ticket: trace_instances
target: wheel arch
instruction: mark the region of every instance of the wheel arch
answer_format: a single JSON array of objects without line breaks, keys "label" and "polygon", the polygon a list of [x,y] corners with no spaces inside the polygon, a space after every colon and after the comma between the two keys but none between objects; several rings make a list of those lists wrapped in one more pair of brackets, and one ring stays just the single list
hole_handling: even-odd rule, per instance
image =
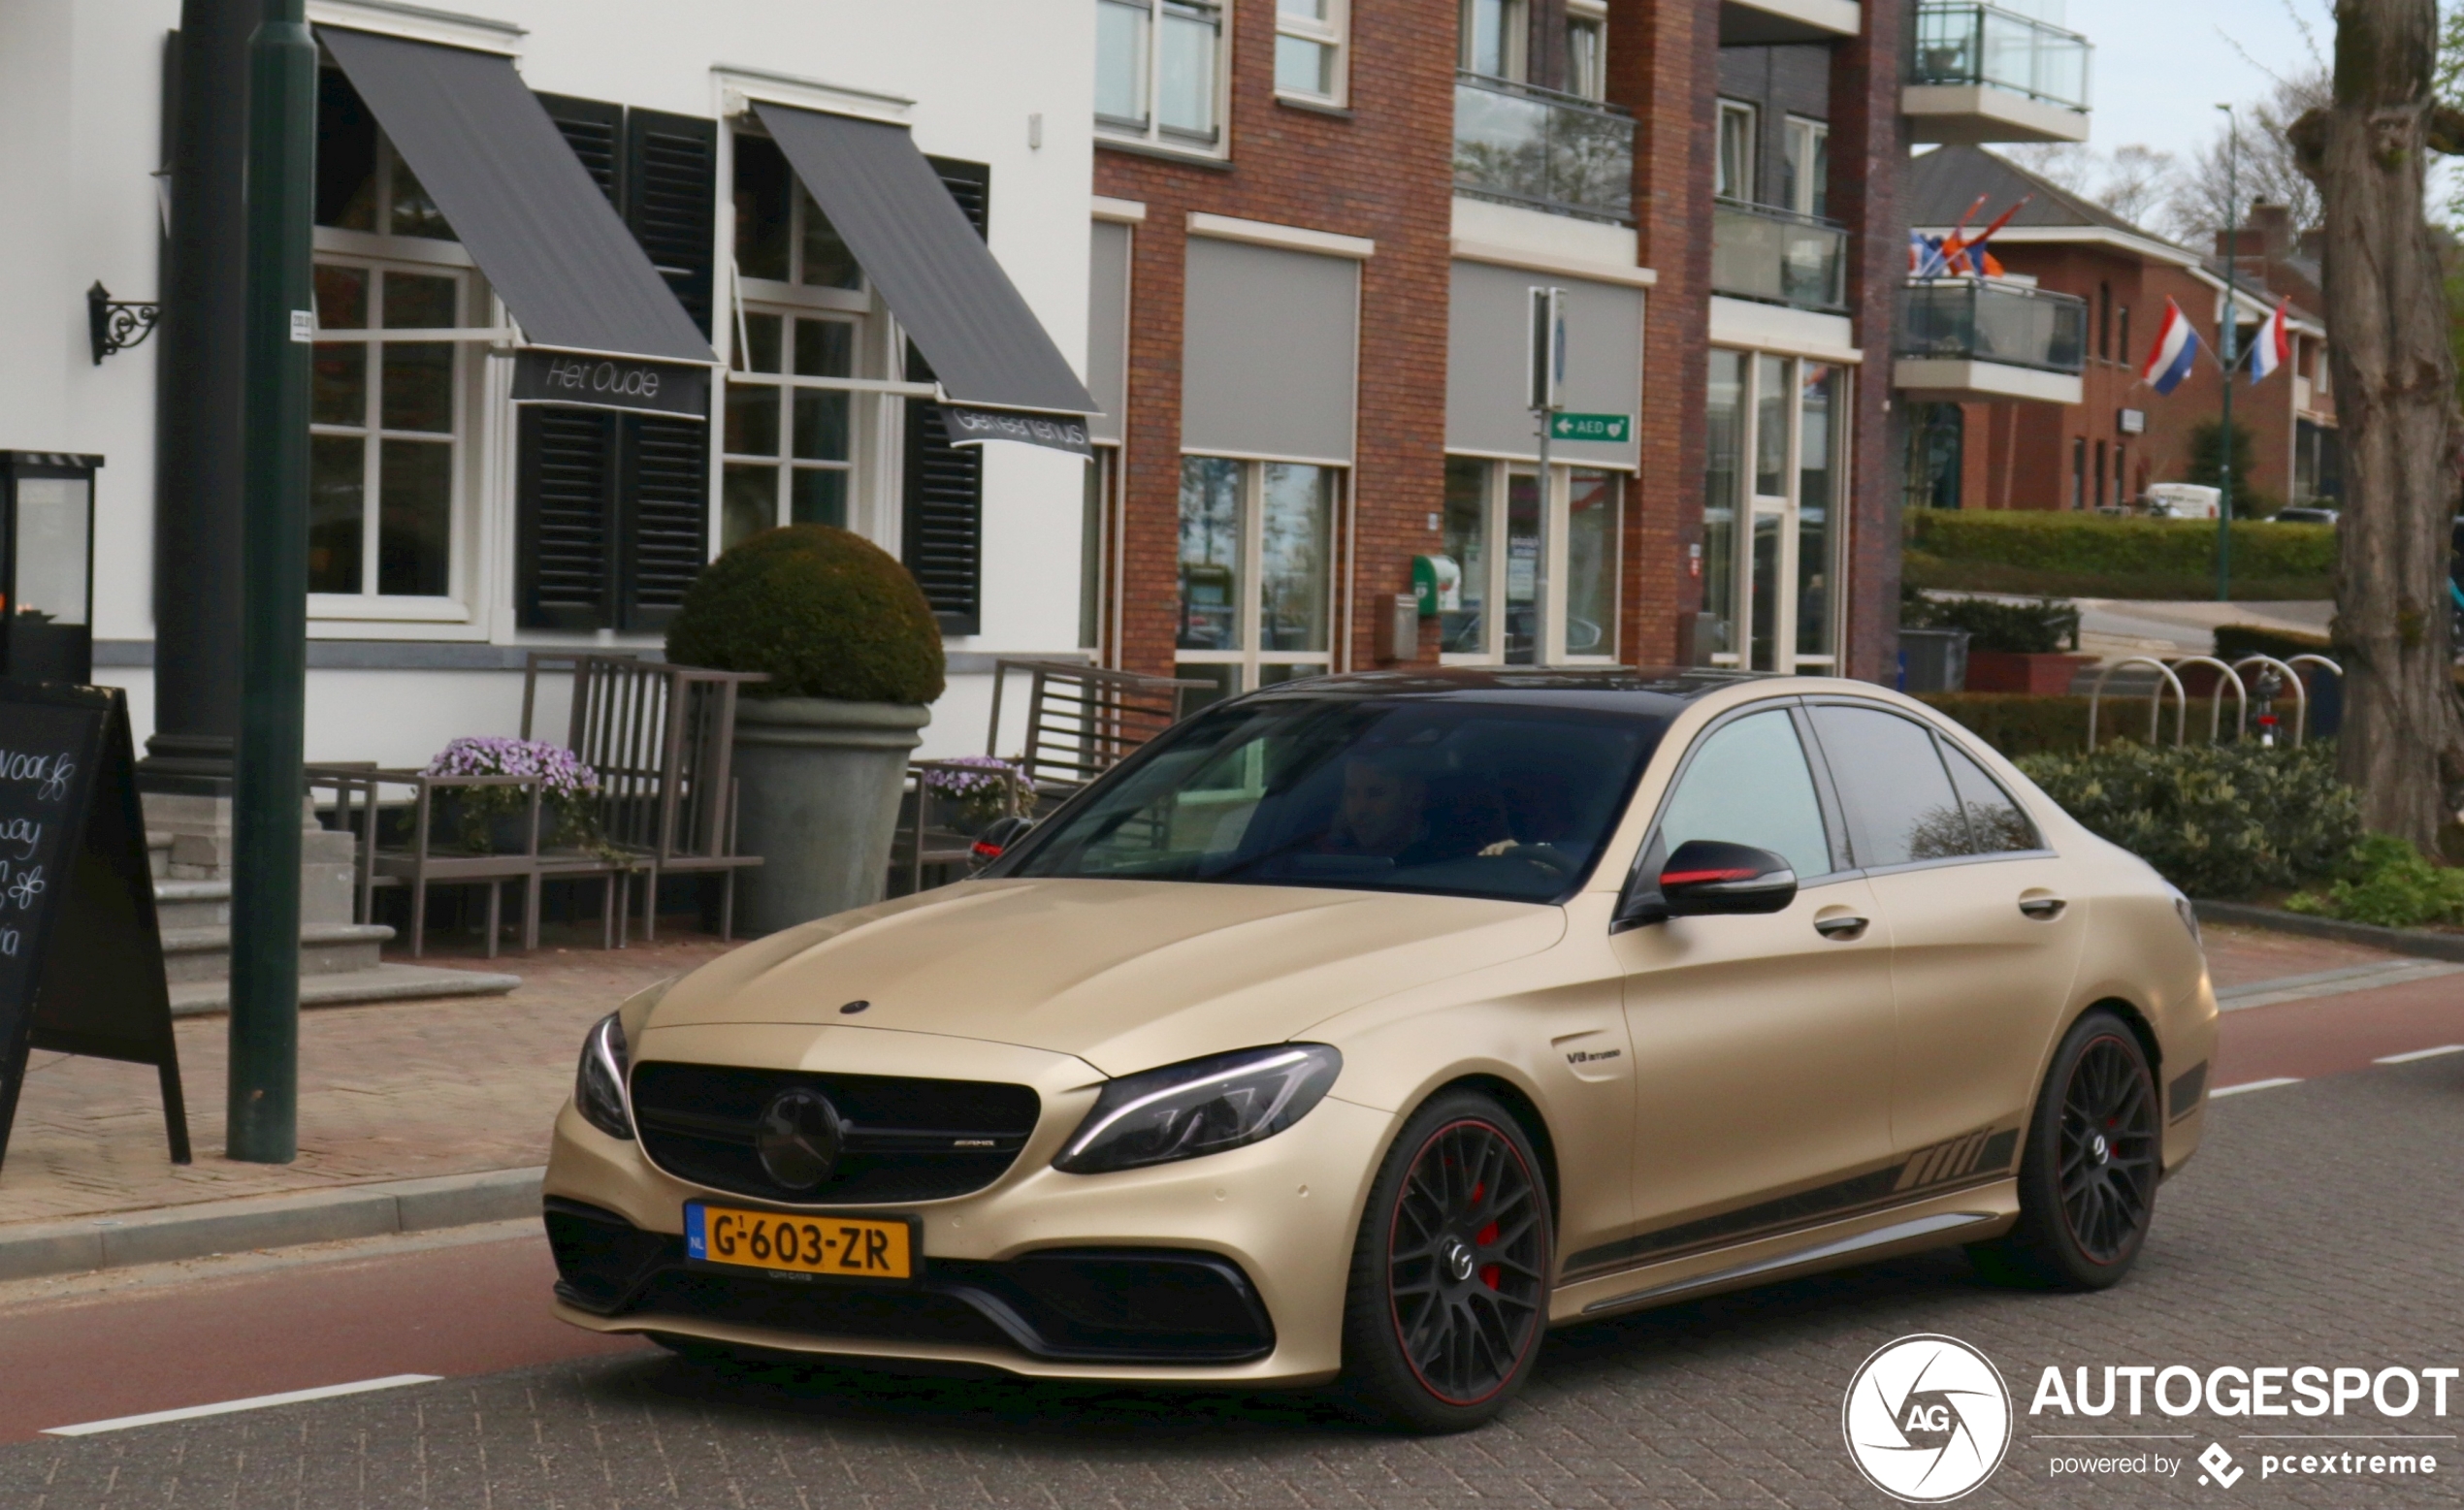
[{"label": "wheel arch", "polygon": [[1531,1142],[1540,1162],[1542,1181],[1549,1198],[1552,1238],[1558,1230],[1561,1196],[1556,1144],[1545,1118],[1530,1096],[1512,1081],[1494,1075],[1471,1072],[1433,1087],[1412,1108],[1413,1113],[1439,1096],[1452,1090],[1466,1090],[1488,1096],[1504,1108]]}]

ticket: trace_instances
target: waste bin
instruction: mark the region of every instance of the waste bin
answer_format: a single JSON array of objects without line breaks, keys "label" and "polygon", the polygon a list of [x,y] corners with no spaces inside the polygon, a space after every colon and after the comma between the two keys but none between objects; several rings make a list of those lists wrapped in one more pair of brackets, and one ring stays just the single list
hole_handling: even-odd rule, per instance
[{"label": "waste bin", "polygon": [[92,653],[91,625],[94,474],[104,464],[101,456],[31,451],[0,451],[0,675],[12,680],[83,684],[91,681]]},{"label": "waste bin", "polygon": [[1964,691],[1970,631],[1963,629],[1921,628],[1900,628],[1898,690],[1909,693]]}]

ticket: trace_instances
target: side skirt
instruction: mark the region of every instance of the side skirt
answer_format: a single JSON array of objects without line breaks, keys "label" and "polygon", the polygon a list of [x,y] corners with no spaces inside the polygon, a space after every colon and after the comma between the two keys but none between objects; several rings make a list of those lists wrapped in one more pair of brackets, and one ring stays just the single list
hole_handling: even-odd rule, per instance
[{"label": "side skirt", "polygon": [[1551,1324],[1562,1325],[1761,1283],[1799,1271],[1811,1271],[1992,1237],[2007,1230],[2018,1214],[2016,1181],[2007,1177],[1896,1206],[1559,1286],[1551,1300]]}]

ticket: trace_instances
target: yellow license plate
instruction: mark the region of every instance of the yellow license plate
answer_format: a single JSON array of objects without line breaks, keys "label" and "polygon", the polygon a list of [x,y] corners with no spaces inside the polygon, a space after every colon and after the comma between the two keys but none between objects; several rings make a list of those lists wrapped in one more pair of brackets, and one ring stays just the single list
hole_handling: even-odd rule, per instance
[{"label": "yellow license plate", "polygon": [[730,1207],[696,1202],[685,1206],[685,1232],[689,1258],[718,1264],[847,1279],[904,1280],[915,1278],[916,1245],[912,1221],[792,1214]]}]

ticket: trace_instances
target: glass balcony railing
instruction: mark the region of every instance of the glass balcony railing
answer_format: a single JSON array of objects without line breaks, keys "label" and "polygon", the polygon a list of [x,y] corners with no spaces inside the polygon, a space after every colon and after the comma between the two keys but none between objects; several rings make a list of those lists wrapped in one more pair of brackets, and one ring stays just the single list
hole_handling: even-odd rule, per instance
[{"label": "glass balcony railing", "polygon": [[1822,310],[1843,310],[1846,230],[1835,223],[1776,209],[1722,199],[1714,202],[1711,285],[1718,294]]},{"label": "glass balcony railing", "polygon": [[2091,46],[2085,37],[1994,4],[1955,0],[1926,0],[1916,7],[1913,49],[1905,83],[1912,85],[1986,85],[2022,94],[2043,103],[2080,111],[2088,111]]},{"label": "glass balcony railing", "polygon": [[1520,83],[1459,73],[1455,89],[1454,181],[1459,192],[1554,212],[1622,223],[1630,222],[1635,121],[1625,112],[1594,101]]},{"label": "glass balcony railing", "polygon": [[2070,375],[2083,371],[2087,302],[2081,298],[2019,285],[1961,277],[1909,281],[1902,290],[1895,341],[1895,355],[1900,358],[1987,362]]}]

